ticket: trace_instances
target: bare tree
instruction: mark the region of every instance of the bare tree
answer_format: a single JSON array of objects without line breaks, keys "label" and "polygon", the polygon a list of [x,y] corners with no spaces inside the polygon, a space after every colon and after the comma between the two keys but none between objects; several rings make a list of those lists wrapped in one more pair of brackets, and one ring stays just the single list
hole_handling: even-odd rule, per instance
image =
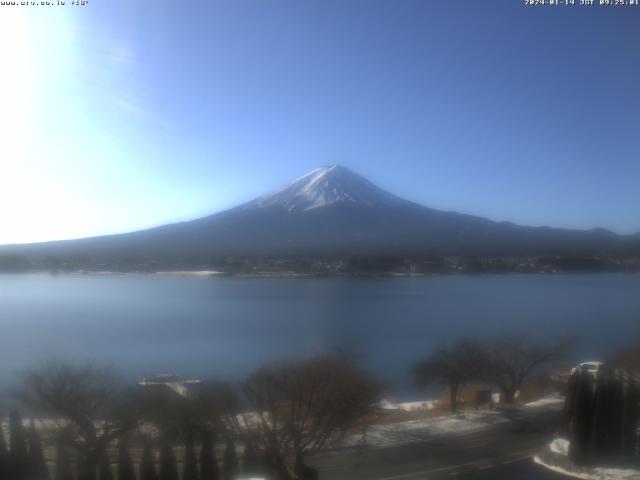
[{"label": "bare tree", "polygon": [[230,387],[225,383],[212,380],[199,385],[184,395],[178,394],[168,388],[154,389],[141,392],[140,397],[141,407],[144,413],[144,420],[151,422],[161,431],[164,436],[172,440],[178,439],[185,440],[190,437],[194,439],[202,435],[203,428],[208,428],[216,431],[224,427],[224,423],[221,418],[222,415],[234,415],[237,411],[237,402]]},{"label": "bare tree", "polygon": [[[230,386],[223,382],[210,381],[202,383],[184,395],[178,394],[168,388],[152,389],[142,393],[141,398],[144,419],[154,424],[161,432],[162,440],[159,479],[173,479],[175,469],[171,446],[176,440],[185,442],[185,454],[183,462],[183,479],[199,478],[210,480],[218,478],[219,473],[214,451],[214,434],[226,430],[226,426],[234,424],[237,407],[237,400]],[[199,473],[196,467],[197,461],[194,443],[199,438],[202,443],[200,454],[201,458],[201,469]],[[154,474],[148,469],[150,478]]]},{"label": "bare tree", "polygon": [[426,358],[414,365],[414,373],[416,381],[420,386],[435,383],[445,385],[449,388],[450,396],[450,407],[453,412],[458,411],[458,395],[461,388],[471,381],[481,377],[486,367],[486,355],[484,346],[479,342],[464,339],[449,345],[442,345]]},{"label": "bare tree", "polygon": [[502,402],[508,404],[514,403],[516,392],[520,389],[527,378],[544,367],[548,367],[564,359],[572,344],[568,338],[549,343],[534,343],[528,336],[516,336],[502,337],[490,343],[487,348],[488,360],[487,378],[498,386],[502,393]]},{"label": "bare tree", "polygon": [[19,398],[28,405],[56,418],[59,422],[60,430],[65,432],[65,437],[76,451],[81,464],[79,469],[81,480],[94,480],[98,464],[102,458],[108,444],[136,427],[139,419],[138,410],[134,395],[124,389],[111,369],[88,364],[80,366],[49,361],[37,368],[27,371],[24,376]]},{"label": "bare tree", "polygon": [[340,355],[319,355],[308,360],[282,364],[275,367],[260,369],[245,382],[243,390],[251,414],[244,417],[246,430],[251,430],[256,441],[265,453],[274,471],[281,478],[291,478],[290,469],[286,467],[286,458],[291,455],[301,463],[304,455],[337,442],[369,414],[378,397],[378,385],[355,366],[353,362]]}]

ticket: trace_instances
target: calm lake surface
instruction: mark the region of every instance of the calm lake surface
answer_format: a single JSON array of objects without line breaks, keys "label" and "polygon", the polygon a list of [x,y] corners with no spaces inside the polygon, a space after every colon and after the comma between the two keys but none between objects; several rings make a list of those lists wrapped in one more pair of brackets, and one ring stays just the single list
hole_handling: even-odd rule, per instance
[{"label": "calm lake surface", "polygon": [[575,360],[598,359],[640,337],[640,274],[447,276],[367,279],[343,278],[304,279],[294,278],[183,277],[152,275],[88,275],[0,274],[0,383],[7,384],[15,379],[19,371],[50,356],[73,360],[90,360],[112,364],[130,377],[167,371],[185,375],[237,379],[262,363],[337,348],[355,351],[365,368],[382,376],[394,391],[405,396],[411,392],[409,369],[412,363],[443,341],[462,336],[486,337],[498,334],[523,332],[538,337],[571,334],[580,338]]}]

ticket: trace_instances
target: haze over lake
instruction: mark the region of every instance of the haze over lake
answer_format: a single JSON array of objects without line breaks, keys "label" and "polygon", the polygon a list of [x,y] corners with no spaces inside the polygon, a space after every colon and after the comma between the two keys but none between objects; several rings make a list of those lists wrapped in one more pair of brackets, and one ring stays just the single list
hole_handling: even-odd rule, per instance
[{"label": "haze over lake", "polygon": [[479,337],[520,332],[542,337],[571,334],[581,339],[574,360],[592,360],[634,340],[640,333],[640,274],[435,276],[368,279],[350,278],[273,278],[187,277],[148,275],[0,274],[0,383],[10,383],[19,371],[49,356],[112,364],[127,375],[136,376],[167,371],[200,377],[238,378],[262,363],[337,348],[355,351],[365,368],[384,377],[396,393],[410,393],[408,370],[412,362],[445,340],[464,335]]}]

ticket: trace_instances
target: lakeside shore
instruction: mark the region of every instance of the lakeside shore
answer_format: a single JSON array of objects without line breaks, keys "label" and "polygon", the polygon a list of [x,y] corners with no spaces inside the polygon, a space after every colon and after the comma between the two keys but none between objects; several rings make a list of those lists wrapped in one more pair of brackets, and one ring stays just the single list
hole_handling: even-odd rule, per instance
[{"label": "lakeside shore", "polygon": [[453,276],[467,275],[471,276],[494,275],[554,275],[627,274],[639,274],[640,270],[635,269],[621,270],[557,270],[551,271],[547,270],[507,271],[469,271],[465,270],[438,272],[381,272],[363,273],[341,272],[312,272],[278,271],[234,272],[229,272],[217,270],[169,270],[151,271],[139,270],[129,271],[107,270],[61,270],[55,271],[43,269],[35,269],[33,270],[9,271],[0,271],[0,274],[40,274],[61,275],[86,275],[90,276],[129,275],[162,276],[189,277],[227,277],[250,278],[391,278]]}]

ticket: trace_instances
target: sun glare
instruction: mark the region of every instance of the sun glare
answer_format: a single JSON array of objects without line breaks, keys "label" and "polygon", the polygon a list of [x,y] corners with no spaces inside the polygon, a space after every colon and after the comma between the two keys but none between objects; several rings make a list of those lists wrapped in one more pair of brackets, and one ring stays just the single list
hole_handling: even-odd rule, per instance
[{"label": "sun glare", "polygon": [[18,192],[24,185],[29,183],[24,170],[26,158],[25,148],[29,123],[33,106],[33,93],[32,56],[26,11],[19,7],[5,7],[0,18],[0,57],[2,61],[2,73],[0,77],[0,175],[2,179],[2,188],[0,188],[0,202],[3,220],[8,229],[16,225],[18,214],[15,205]]},{"label": "sun glare", "polygon": [[65,24],[60,16],[57,28],[49,28],[38,13],[17,6],[4,8],[0,20],[0,57],[2,64],[0,80],[0,215],[4,224],[0,235],[0,244],[39,241],[60,236],[62,228],[72,228],[79,212],[83,210],[64,187],[59,174],[51,167],[57,153],[51,149],[51,138],[59,126],[51,123],[61,121],[65,114],[64,110],[56,109],[53,115],[46,115],[47,109],[63,95],[60,82],[55,76],[68,71],[68,32],[59,26]]},{"label": "sun glare", "polygon": [[6,159],[15,159],[20,153],[20,147],[23,141],[32,105],[32,58],[27,19],[23,9],[17,8],[5,8],[0,17],[0,57],[2,61],[2,75],[0,75],[0,126],[4,138],[2,144],[2,156]]}]

